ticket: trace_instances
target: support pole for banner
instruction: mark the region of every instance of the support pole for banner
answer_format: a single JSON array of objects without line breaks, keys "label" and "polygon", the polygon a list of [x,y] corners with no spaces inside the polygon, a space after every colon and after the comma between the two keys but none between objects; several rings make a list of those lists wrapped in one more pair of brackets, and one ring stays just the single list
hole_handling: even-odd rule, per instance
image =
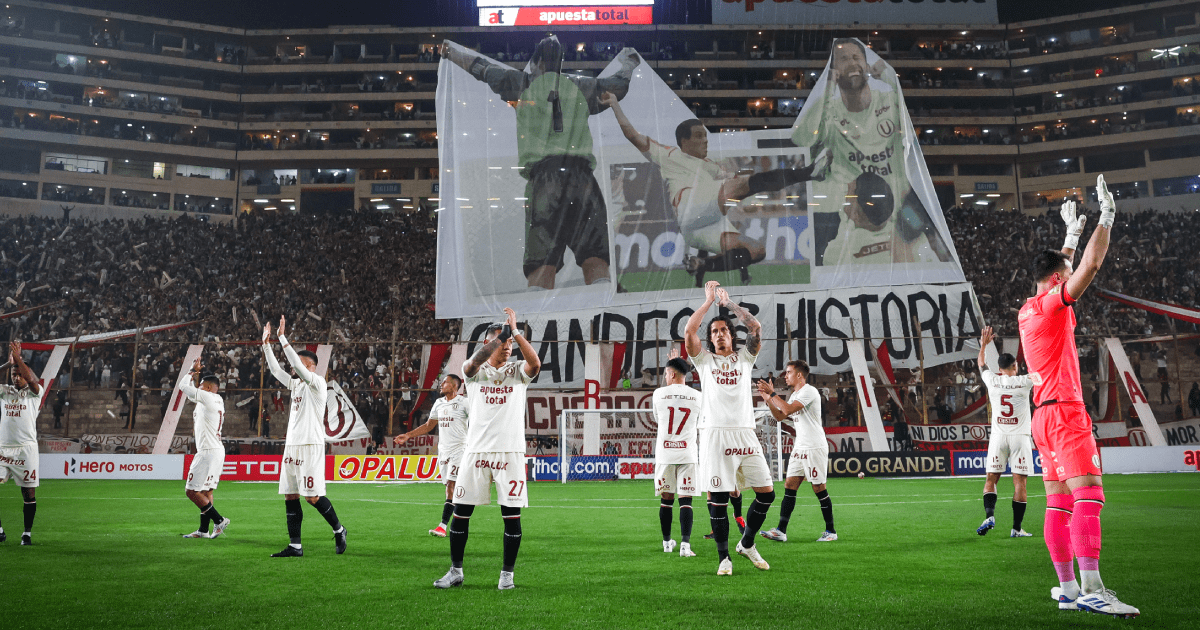
[{"label": "support pole for banner", "polygon": [[569,452],[567,448],[567,415],[565,410],[560,411],[559,422],[559,443],[558,447],[559,453],[559,465],[561,481],[564,485],[567,481],[567,470],[569,466]]},{"label": "support pole for banner", "polygon": [[[63,435],[64,438],[69,437],[70,433],[70,429],[71,407],[70,402],[73,396],[73,388],[75,383],[74,374],[72,374],[72,378],[68,382],[66,405],[66,416]],[[75,360],[76,344],[72,343],[70,347],[71,354],[70,359],[71,365],[74,366]]]},{"label": "support pole for banner", "polygon": [[792,332],[790,327],[790,323],[787,318],[784,318],[784,322],[787,356],[788,363],[793,360],[792,345]]},{"label": "support pole for banner", "polygon": [[1176,375],[1176,394],[1179,406],[1183,408],[1186,403],[1187,390],[1185,388],[1185,383],[1182,378],[1180,366],[1182,361],[1180,355],[1178,345],[1178,336],[1175,330],[1174,319],[1169,318],[1168,320],[1171,324],[1172,330],[1172,342],[1174,354],[1174,359]]},{"label": "support pole for banner", "polygon": [[395,395],[398,333],[399,324],[398,319],[394,319],[391,342],[391,350],[388,371],[389,378],[388,389],[388,410],[387,435],[391,436],[395,435],[394,430],[395,400]]},{"label": "support pole for banner", "polygon": [[923,352],[923,344],[919,320],[915,315],[912,318],[914,346],[918,355],[920,370],[920,399],[921,409],[920,409],[923,425],[929,425],[928,411],[928,407],[926,403],[925,371]]},{"label": "support pole for banner", "polygon": [[[655,318],[655,340],[656,368],[658,375],[655,379],[656,386],[661,386],[665,373],[661,358],[659,320]],[[646,385],[643,379],[643,387],[647,386]]]},{"label": "support pole for banner", "polygon": [[[785,471],[783,465],[783,447],[784,445],[782,437],[782,422],[775,422],[776,432],[776,481],[785,481]],[[790,344],[790,335],[789,337],[789,346]]]},{"label": "support pole for banner", "polygon": [[134,340],[134,348],[132,358],[129,400],[130,407],[127,422],[127,429],[131,434],[134,429],[135,415],[137,406],[136,401],[136,389],[138,354],[138,348],[140,343],[143,327],[139,325],[136,332]]},{"label": "support pole for banner", "polygon": [[260,378],[258,395],[259,405],[257,427],[257,437],[263,437],[263,422],[264,416],[268,413],[266,409],[266,393],[264,388],[265,384],[265,369],[266,363],[265,358],[260,357],[259,361],[260,365]]}]

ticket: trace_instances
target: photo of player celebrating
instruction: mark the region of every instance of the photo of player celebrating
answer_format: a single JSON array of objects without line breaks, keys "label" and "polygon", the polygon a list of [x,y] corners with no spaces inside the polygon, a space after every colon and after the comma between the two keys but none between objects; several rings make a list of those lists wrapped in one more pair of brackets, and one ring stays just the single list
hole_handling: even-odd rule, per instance
[{"label": "photo of player celebrating", "polygon": [[[793,129],[791,139],[797,146],[810,148],[810,152],[828,148],[832,153],[830,173],[813,184],[809,209],[814,231],[815,264],[825,266],[853,263],[947,262],[953,259],[946,240],[932,220],[926,206],[911,183],[910,153],[920,151],[909,138],[911,130],[895,71],[855,38],[835,39],[822,95],[817,96],[820,84]],[[853,198],[847,188],[863,174],[872,174],[881,179],[891,198],[891,208],[878,207],[881,223],[864,226],[863,216],[855,217],[847,209]],[[887,250],[877,248],[869,254],[869,262],[844,251],[850,243],[862,240],[859,235],[848,236],[844,232],[865,229],[875,232],[872,245],[890,240],[894,231],[897,239]],[[833,257],[829,256],[828,245],[841,238]]]},{"label": "photo of player celebrating", "polygon": [[751,283],[750,265],[764,259],[766,254],[763,242],[743,235],[727,217],[729,201],[742,199],[759,193],[778,190],[820,177],[828,166],[829,150],[823,151],[806,167],[775,169],[740,177],[708,158],[708,131],[699,119],[684,120],[675,129],[676,147],[664,145],[639,132],[624,113],[615,95],[607,92],[600,101],[611,108],[624,135],[637,150],[658,167],[667,185],[671,204],[687,245],[703,252],[712,252],[712,256],[689,257],[686,261],[687,271],[694,276],[697,288],[704,286],[705,272],[739,270],[743,286]]}]

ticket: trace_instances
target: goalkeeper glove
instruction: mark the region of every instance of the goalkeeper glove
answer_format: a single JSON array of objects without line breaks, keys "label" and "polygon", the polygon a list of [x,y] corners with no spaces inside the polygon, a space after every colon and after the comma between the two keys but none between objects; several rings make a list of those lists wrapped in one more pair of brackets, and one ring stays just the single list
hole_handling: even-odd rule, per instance
[{"label": "goalkeeper glove", "polygon": [[1072,200],[1067,200],[1062,205],[1060,211],[1060,215],[1066,225],[1066,237],[1064,241],[1064,249],[1076,250],[1087,219],[1086,215],[1077,215],[1076,210],[1076,203]]},{"label": "goalkeeper glove", "polygon": [[1100,205],[1101,213],[1099,220],[1099,226],[1107,228],[1111,228],[1115,219],[1115,203],[1112,194],[1108,189],[1102,173],[1097,179],[1097,194]]}]

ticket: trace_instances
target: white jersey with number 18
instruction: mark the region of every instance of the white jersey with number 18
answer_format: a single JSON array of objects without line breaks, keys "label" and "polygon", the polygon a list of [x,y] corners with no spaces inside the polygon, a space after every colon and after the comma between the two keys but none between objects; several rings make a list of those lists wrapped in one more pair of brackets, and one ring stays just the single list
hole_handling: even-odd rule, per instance
[{"label": "white jersey with number 18", "polygon": [[655,460],[657,465],[697,463],[697,431],[700,413],[700,392],[683,384],[675,384],[657,388],[653,394],[653,407],[657,424],[657,435],[655,447]]},{"label": "white jersey with number 18", "polygon": [[1030,375],[1010,376],[996,373],[986,370],[981,370],[981,377],[987,388],[992,410],[991,425],[992,433],[1013,434],[1031,436],[1031,418],[1030,399],[1034,381]]}]

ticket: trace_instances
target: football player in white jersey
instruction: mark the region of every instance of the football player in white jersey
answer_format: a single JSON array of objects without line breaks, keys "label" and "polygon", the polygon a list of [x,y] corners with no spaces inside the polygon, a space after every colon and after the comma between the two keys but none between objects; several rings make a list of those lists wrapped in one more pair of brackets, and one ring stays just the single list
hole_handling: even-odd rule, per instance
[{"label": "football player in white jersey", "polygon": [[[225,407],[224,400],[218,393],[220,379],[214,374],[200,374],[201,361],[197,358],[190,371],[181,378],[179,387],[186,397],[195,404],[193,417],[195,442],[197,451],[192,460],[185,485],[186,496],[201,510],[200,528],[189,534],[184,534],[184,538],[215,538],[220,536],[230,524],[230,520],[221,516],[213,504],[213,492],[218,485],[224,462],[225,452],[221,439]],[[213,525],[213,533],[209,534],[210,521]],[[194,381],[198,378],[198,386]]]},{"label": "football player in white jersey", "polygon": [[281,316],[277,336],[286,357],[295,373],[295,378],[281,368],[270,346],[271,325],[265,325],[263,333],[263,346],[270,373],[289,389],[291,394],[291,408],[287,429],[279,489],[285,500],[289,545],[271,557],[303,557],[301,537],[303,515],[299,498],[303,496],[307,502],[315,507],[333,529],[336,554],[343,554],[346,548],[346,533],[325,493],[325,446],[323,420],[326,412],[327,388],[325,379],[315,373],[318,360],[316,354],[307,350],[295,351],[285,336],[286,318]]},{"label": "football player in white jersey", "polygon": [[[702,400],[699,455],[701,490],[709,493],[710,518],[719,555],[718,575],[732,575],[732,564],[728,547],[729,526],[727,508],[730,493],[735,489],[751,487],[757,494],[748,511],[746,528],[734,550],[752,561],[755,567],[765,571],[770,567],[755,548],[755,539],[775,498],[771,473],[755,430],[752,387],[752,370],[761,345],[761,325],[746,309],[732,300],[715,280],[705,284],[705,302],[690,316],[685,329],[685,347],[700,376]],[[701,344],[698,331],[714,301],[725,308],[747,327],[746,346],[738,350],[731,320],[720,313],[709,322],[707,333],[707,350]]]},{"label": "football player in white jersey", "polygon": [[749,265],[765,259],[766,253],[763,243],[743,235],[726,216],[728,209],[727,200],[739,200],[758,193],[778,190],[808,181],[816,174],[827,170],[830,151],[820,152],[807,167],[795,169],[776,169],[745,176],[730,172],[708,158],[708,131],[699,119],[689,119],[680,123],[675,130],[676,147],[665,146],[638,132],[624,113],[616,96],[606,92],[601,102],[612,109],[625,137],[651,162],[657,165],[668,187],[672,206],[685,241],[690,247],[718,254],[692,263],[687,270],[696,276],[698,286],[703,285],[704,272],[740,269],[743,285],[750,282]]},{"label": "football player in white jersey", "polygon": [[1027,503],[1027,476],[1034,474],[1030,399],[1033,386],[1041,384],[1038,374],[1018,375],[1018,361],[1010,354],[1001,354],[997,361],[998,372],[987,370],[985,350],[995,337],[991,327],[985,327],[980,339],[981,346],[978,358],[982,382],[986,385],[991,409],[991,432],[987,457],[985,484],[983,498],[986,519],[976,531],[981,537],[995,526],[994,512],[997,502],[997,483],[1006,467],[1011,467],[1014,490],[1012,505],[1013,521],[1010,536],[1014,538],[1033,536],[1021,529]]},{"label": "football player in white jersey", "polygon": [[832,501],[826,488],[828,461],[828,445],[821,421],[822,413],[820,392],[806,381],[811,369],[804,360],[789,361],[784,372],[785,383],[794,390],[786,400],[774,391],[773,384],[768,380],[759,380],[758,392],[777,421],[791,424],[795,432],[793,448],[789,461],[785,481],[785,495],[782,501],[779,524],[775,529],[762,532],[762,537],[786,543],[788,523],[796,502],[797,491],[804,480],[808,480],[818,501],[825,523],[825,530],[817,542],[830,542],[838,539],[833,521]]},{"label": "football player in white jersey", "polygon": [[834,40],[829,74],[822,98],[811,100],[802,118],[798,118],[792,134],[793,143],[814,153],[818,147],[831,149],[830,172],[811,185],[809,213],[813,226],[814,254],[817,265],[835,265],[846,261],[828,257],[826,245],[847,230],[852,230],[857,226],[844,209],[847,186],[864,173],[872,173],[884,178],[892,194],[893,207],[886,214],[886,223],[877,230],[887,234],[889,243],[894,230],[899,236],[887,262],[913,262],[919,249],[928,243],[939,260],[949,260],[949,249],[933,224],[926,209],[911,188],[906,169],[906,132],[911,126],[898,90],[899,84],[895,71],[882,60],[869,65],[867,48],[853,37]]},{"label": "football player in white jersey", "polygon": [[447,526],[454,510],[453,497],[464,448],[468,425],[468,415],[466,401],[458,392],[462,386],[462,380],[456,374],[448,374],[442,381],[440,388],[441,398],[434,402],[426,423],[407,433],[400,434],[393,439],[394,445],[403,445],[408,439],[428,433],[438,427],[438,462],[442,479],[445,485],[446,496],[440,523],[436,528],[429,530],[430,535],[443,538],[447,536]]},{"label": "football player in white jersey", "polygon": [[[0,398],[3,402],[4,412],[0,420],[0,484],[10,475],[19,488],[23,498],[24,526],[20,544],[26,546],[31,545],[31,532],[36,510],[35,490],[40,484],[39,475],[39,455],[36,431],[36,420],[42,401],[42,388],[32,371],[21,359],[21,341],[13,341],[10,345],[10,384],[0,386]],[[0,526],[0,542],[6,541],[6,535]]]},{"label": "football player in white jersey", "polygon": [[693,522],[692,498],[698,495],[697,484],[697,430],[701,408],[699,391],[684,384],[690,369],[686,361],[673,352],[664,370],[664,386],[655,390],[652,396],[652,403],[657,424],[657,435],[655,449],[655,489],[660,498],[660,523],[662,531],[664,553],[672,553],[676,542],[670,538],[674,497],[679,495],[681,536],[680,557],[692,557],[696,555],[691,549],[690,540]]},{"label": "football player in white jersey", "polygon": [[[492,325],[485,334],[485,342],[463,365],[462,373],[466,379],[467,398],[470,420],[454,498],[455,507],[449,534],[452,566],[444,576],[433,583],[436,588],[449,588],[463,584],[462,566],[469,530],[469,520],[476,506],[490,504],[491,486],[495,485],[504,525],[503,559],[498,586],[501,590],[514,589],[513,572],[522,537],[521,508],[528,506],[525,461],[525,415],[527,386],[538,375],[541,365],[537,353],[518,328],[515,311],[505,308],[507,319],[505,325]],[[525,360],[509,362],[514,337]]]}]

